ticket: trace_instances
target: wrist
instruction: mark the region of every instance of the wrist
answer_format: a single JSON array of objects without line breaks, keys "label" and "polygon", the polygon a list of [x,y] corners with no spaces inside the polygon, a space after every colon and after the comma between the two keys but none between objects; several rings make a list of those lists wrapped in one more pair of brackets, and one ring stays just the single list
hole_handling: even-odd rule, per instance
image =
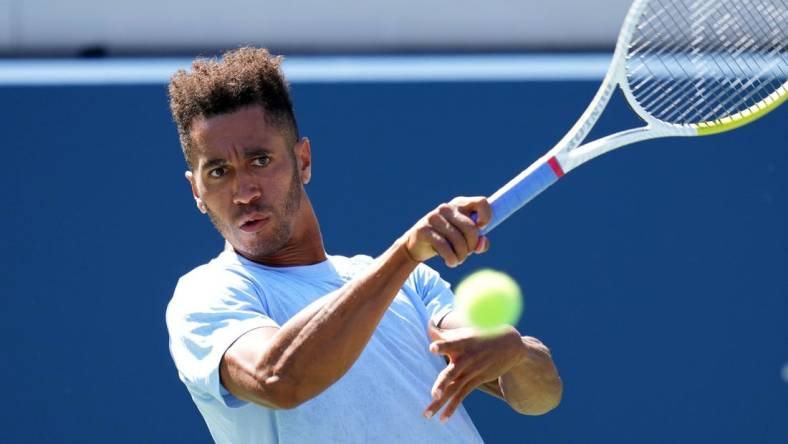
[{"label": "wrist", "polygon": [[408,247],[408,233],[407,233],[397,239],[392,247],[394,253],[403,256],[414,267],[422,262],[415,258],[411,252]]},{"label": "wrist", "polygon": [[514,366],[518,366],[530,360],[531,356],[529,349],[523,338],[514,326],[510,326],[507,330],[506,334],[510,341],[514,350],[515,363]]}]

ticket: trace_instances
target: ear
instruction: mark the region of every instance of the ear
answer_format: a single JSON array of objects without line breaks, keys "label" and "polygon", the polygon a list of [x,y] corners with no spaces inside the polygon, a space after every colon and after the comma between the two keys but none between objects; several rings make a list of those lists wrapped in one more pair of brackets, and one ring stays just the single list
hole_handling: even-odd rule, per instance
[{"label": "ear", "polygon": [[205,214],[207,213],[207,209],[204,203],[200,197],[199,192],[193,173],[190,171],[185,171],[185,178],[189,181],[192,191],[197,207],[201,213]]},{"label": "ear", "polygon": [[311,178],[311,148],[309,139],[304,136],[294,147],[295,156],[297,160],[300,178],[303,184],[308,184]]}]

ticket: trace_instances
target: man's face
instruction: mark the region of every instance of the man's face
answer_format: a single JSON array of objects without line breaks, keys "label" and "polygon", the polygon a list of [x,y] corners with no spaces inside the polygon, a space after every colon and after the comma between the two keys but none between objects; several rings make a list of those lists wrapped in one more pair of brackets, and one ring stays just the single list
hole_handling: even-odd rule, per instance
[{"label": "man's face", "polygon": [[217,229],[236,251],[250,259],[260,259],[271,255],[283,248],[292,237],[298,220],[303,192],[302,183],[309,180],[309,143],[305,138],[291,148],[278,128],[265,119],[263,107],[249,106],[232,113],[194,120],[191,131],[193,172],[186,172],[200,211],[206,212]]}]

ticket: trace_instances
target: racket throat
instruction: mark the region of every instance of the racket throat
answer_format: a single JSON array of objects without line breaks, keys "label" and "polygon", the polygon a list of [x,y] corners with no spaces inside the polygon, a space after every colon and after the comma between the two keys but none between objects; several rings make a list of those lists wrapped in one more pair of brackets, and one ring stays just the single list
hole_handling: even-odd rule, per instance
[{"label": "racket throat", "polygon": [[550,157],[547,162],[548,164],[559,179],[565,175],[565,173],[557,158],[555,157]]},{"label": "racket throat", "polygon": [[555,182],[565,174],[564,169],[558,159],[554,156],[544,156],[535,162],[492,195],[489,199],[492,209],[493,216],[490,222],[481,230],[481,234],[486,234]]}]

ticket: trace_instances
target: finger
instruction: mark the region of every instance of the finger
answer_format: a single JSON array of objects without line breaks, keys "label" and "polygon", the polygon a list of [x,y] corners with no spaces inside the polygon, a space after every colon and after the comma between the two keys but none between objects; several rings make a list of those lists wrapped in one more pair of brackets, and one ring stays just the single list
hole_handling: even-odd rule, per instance
[{"label": "finger", "polygon": [[437,412],[445,405],[453,399],[468,383],[470,381],[478,379],[476,374],[466,374],[461,371],[459,375],[448,383],[436,389],[436,394],[440,395],[439,397],[435,397],[431,403],[427,410],[433,414]]},{"label": "finger", "polygon": [[446,341],[440,338],[437,338],[431,343],[429,347],[429,351],[435,354],[441,354],[439,350],[440,350],[442,346]]},{"label": "finger", "polygon": [[[434,399],[442,405],[453,398],[470,380],[475,379],[476,375],[474,372],[473,374],[459,370],[456,377],[454,377],[447,383],[437,387],[434,393],[441,396]],[[439,410],[433,410],[437,412]]]},{"label": "finger", "polygon": [[471,380],[465,384],[449,402],[443,412],[440,418],[441,422],[445,422],[453,415],[456,410],[461,404],[465,397],[466,397],[480,384],[475,380]]},{"label": "finger", "polygon": [[460,264],[465,259],[469,252],[469,247],[461,231],[445,218],[442,212],[447,211],[441,206],[438,213],[433,214],[429,220],[430,224],[434,231],[445,238],[449,243]]},{"label": "finger", "polygon": [[485,252],[489,250],[490,244],[489,238],[486,236],[480,236],[476,245],[475,252],[475,253],[480,254]]},{"label": "finger", "polygon": [[[429,419],[429,418],[433,417],[436,412],[438,412],[445,403],[449,398],[445,397],[441,397],[439,398],[434,398],[427,407],[423,413],[424,416]],[[451,383],[447,386],[451,387],[455,383]]]},{"label": "finger", "polygon": [[448,208],[442,206],[440,210],[441,215],[461,233],[465,240],[465,248],[468,252],[468,254],[475,251],[475,247],[477,246],[479,237],[479,230],[473,220],[468,216],[462,213],[457,206],[452,206]]},{"label": "finger", "polygon": [[469,215],[475,212],[476,214],[476,226],[480,228],[483,227],[489,223],[492,217],[492,209],[489,202],[486,197],[480,196],[464,198],[458,198],[458,203],[463,214]]},{"label": "finger", "polygon": [[471,250],[463,233],[461,227],[457,226],[452,219],[456,217],[456,209],[447,204],[443,204],[437,208],[437,213],[433,215],[433,220],[429,221],[434,224],[434,229],[448,239],[458,258],[462,262]]},{"label": "finger", "polygon": [[439,400],[446,397],[445,395],[450,384],[461,378],[463,368],[457,365],[453,362],[450,362],[439,374],[434,383],[430,393],[434,400]]},{"label": "finger", "polygon": [[472,345],[478,340],[473,337],[464,337],[462,338],[437,340],[430,345],[430,351],[437,354],[450,354],[467,350]]},{"label": "finger", "polygon": [[438,375],[430,391],[430,393],[432,400],[426,408],[423,415],[428,418],[432,417],[440,408],[446,398],[442,396],[446,387],[450,385],[452,381],[451,379],[457,374],[456,372],[454,363],[450,362]]},{"label": "finger", "polygon": [[428,241],[437,254],[443,259],[447,266],[452,268],[457,266],[459,264],[459,260],[453,249],[447,240],[441,235],[433,230],[430,230]]},{"label": "finger", "polygon": [[431,321],[429,321],[428,324],[428,337],[429,337],[431,341],[436,341],[442,339],[443,339],[442,332],[442,330],[438,327]]}]

